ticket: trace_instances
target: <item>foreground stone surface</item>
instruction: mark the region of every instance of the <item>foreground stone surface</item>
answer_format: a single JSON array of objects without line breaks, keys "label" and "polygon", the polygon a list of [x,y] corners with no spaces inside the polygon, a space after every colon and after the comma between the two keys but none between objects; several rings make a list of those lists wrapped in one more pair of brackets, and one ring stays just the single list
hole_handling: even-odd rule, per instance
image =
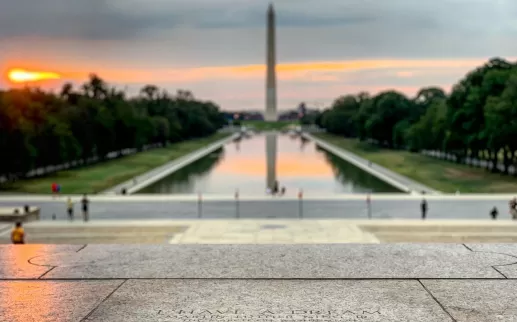
[{"label": "foreground stone surface", "polygon": [[89,317],[88,321],[228,321],[236,322],[247,321],[259,322],[274,321],[311,321],[328,322],[351,321],[423,321],[450,321],[449,317],[417,281],[300,281],[284,280],[280,281],[248,280],[129,280]]},{"label": "foreground stone surface", "polygon": [[61,253],[65,253],[67,254],[75,252],[82,247],[78,245],[2,245],[0,248],[0,279],[31,279],[38,278],[50,270],[52,267],[51,265],[39,264],[35,262],[39,257],[54,256]]},{"label": "foreground stone surface", "polygon": [[36,282],[18,281],[2,281],[0,284],[0,321],[79,321],[96,307],[112,292],[123,282],[121,281],[77,281],[73,282],[69,281]]},{"label": "foreground stone surface", "polygon": [[510,258],[512,258],[512,261],[506,265],[497,265],[496,267],[505,277],[510,278],[517,278],[517,244],[468,244],[467,246],[475,252],[480,252],[492,254],[504,254]]},{"label": "foreground stone surface", "polygon": [[517,277],[512,277],[517,264],[515,244],[331,244],[327,245],[110,245],[57,246],[43,245],[0,246],[0,321],[95,321],[262,322],[307,322],[462,321],[466,322],[517,321],[517,305],[516,301]]},{"label": "foreground stone surface", "polygon": [[478,280],[471,280],[467,281],[461,280],[428,280],[422,282],[435,297],[457,321],[479,322],[494,321],[517,321],[517,304],[515,301],[515,291],[517,288],[517,280],[500,280],[496,281]]},{"label": "foreground stone surface", "polygon": [[499,278],[504,277],[491,266],[513,264],[514,258],[502,254],[474,252],[459,244],[331,244],[327,245],[171,245],[167,246],[155,245],[89,245],[79,252],[59,253],[36,258],[33,262],[38,265],[45,265],[56,268],[46,274],[43,278],[235,278],[268,278],[273,279],[302,278]]}]

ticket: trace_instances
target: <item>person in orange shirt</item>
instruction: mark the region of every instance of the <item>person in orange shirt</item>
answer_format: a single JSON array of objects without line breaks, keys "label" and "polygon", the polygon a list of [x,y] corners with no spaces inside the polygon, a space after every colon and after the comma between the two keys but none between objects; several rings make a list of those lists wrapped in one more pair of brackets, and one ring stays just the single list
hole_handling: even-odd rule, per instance
[{"label": "person in orange shirt", "polygon": [[13,244],[23,244],[25,243],[24,239],[25,237],[24,230],[22,227],[22,226],[21,222],[17,222],[14,229],[12,231],[11,236],[11,240]]}]

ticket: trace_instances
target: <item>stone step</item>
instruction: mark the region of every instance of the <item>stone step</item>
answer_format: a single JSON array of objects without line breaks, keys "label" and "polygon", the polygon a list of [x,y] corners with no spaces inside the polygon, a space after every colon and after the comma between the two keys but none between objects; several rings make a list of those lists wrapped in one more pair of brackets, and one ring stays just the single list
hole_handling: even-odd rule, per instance
[{"label": "stone step", "polygon": [[517,236],[510,236],[504,235],[492,236],[472,235],[468,236],[462,235],[386,235],[382,236],[377,236],[378,240],[382,243],[455,243],[464,243],[468,242],[473,243],[517,243]]},{"label": "stone step", "polygon": [[26,234],[75,234],[88,233],[101,234],[138,233],[146,234],[149,233],[176,233],[185,231],[189,226],[110,226],[94,226],[82,225],[80,226],[45,226],[25,227]]},{"label": "stone step", "polygon": [[[64,238],[60,238],[60,236],[55,237],[51,236],[43,238],[39,237],[29,236],[26,242],[29,244],[167,244],[171,237],[172,236],[131,236],[127,237],[111,236],[81,236]],[[0,244],[10,244],[10,241],[5,239],[0,239]]]},{"label": "stone step", "polygon": [[474,232],[478,232],[483,233],[487,232],[508,233],[517,233],[517,225],[510,224],[506,226],[502,225],[472,225],[467,224],[463,225],[358,225],[359,228],[365,231],[377,234],[378,233],[390,232],[403,234],[412,233],[440,232],[444,233],[453,232],[451,233],[459,232],[463,233]]}]

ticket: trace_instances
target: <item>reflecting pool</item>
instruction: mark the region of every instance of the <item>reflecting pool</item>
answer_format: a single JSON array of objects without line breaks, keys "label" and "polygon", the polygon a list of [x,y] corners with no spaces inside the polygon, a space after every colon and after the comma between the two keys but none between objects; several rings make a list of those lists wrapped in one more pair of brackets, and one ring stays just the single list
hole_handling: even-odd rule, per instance
[{"label": "reflecting pool", "polygon": [[296,194],[301,189],[306,193],[319,194],[334,193],[396,192],[400,192],[395,188],[339,158],[319,148],[313,142],[294,135],[268,133],[256,135],[229,143],[219,150],[189,165],[148,187],[143,189],[140,193],[178,194],[191,193],[225,194],[237,191],[242,194],[265,194],[267,187],[272,187],[276,181],[279,187],[285,187],[287,195]]}]

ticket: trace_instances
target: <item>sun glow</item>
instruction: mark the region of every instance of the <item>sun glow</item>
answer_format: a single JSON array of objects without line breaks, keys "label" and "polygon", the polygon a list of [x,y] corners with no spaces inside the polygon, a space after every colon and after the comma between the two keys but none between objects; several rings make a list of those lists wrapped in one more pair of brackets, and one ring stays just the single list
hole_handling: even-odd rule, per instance
[{"label": "sun glow", "polygon": [[33,82],[47,80],[55,79],[59,79],[62,77],[58,74],[53,72],[43,72],[29,71],[22,69],[13,69],[9,71],[8,76],[9,80],[15,83]]}]

